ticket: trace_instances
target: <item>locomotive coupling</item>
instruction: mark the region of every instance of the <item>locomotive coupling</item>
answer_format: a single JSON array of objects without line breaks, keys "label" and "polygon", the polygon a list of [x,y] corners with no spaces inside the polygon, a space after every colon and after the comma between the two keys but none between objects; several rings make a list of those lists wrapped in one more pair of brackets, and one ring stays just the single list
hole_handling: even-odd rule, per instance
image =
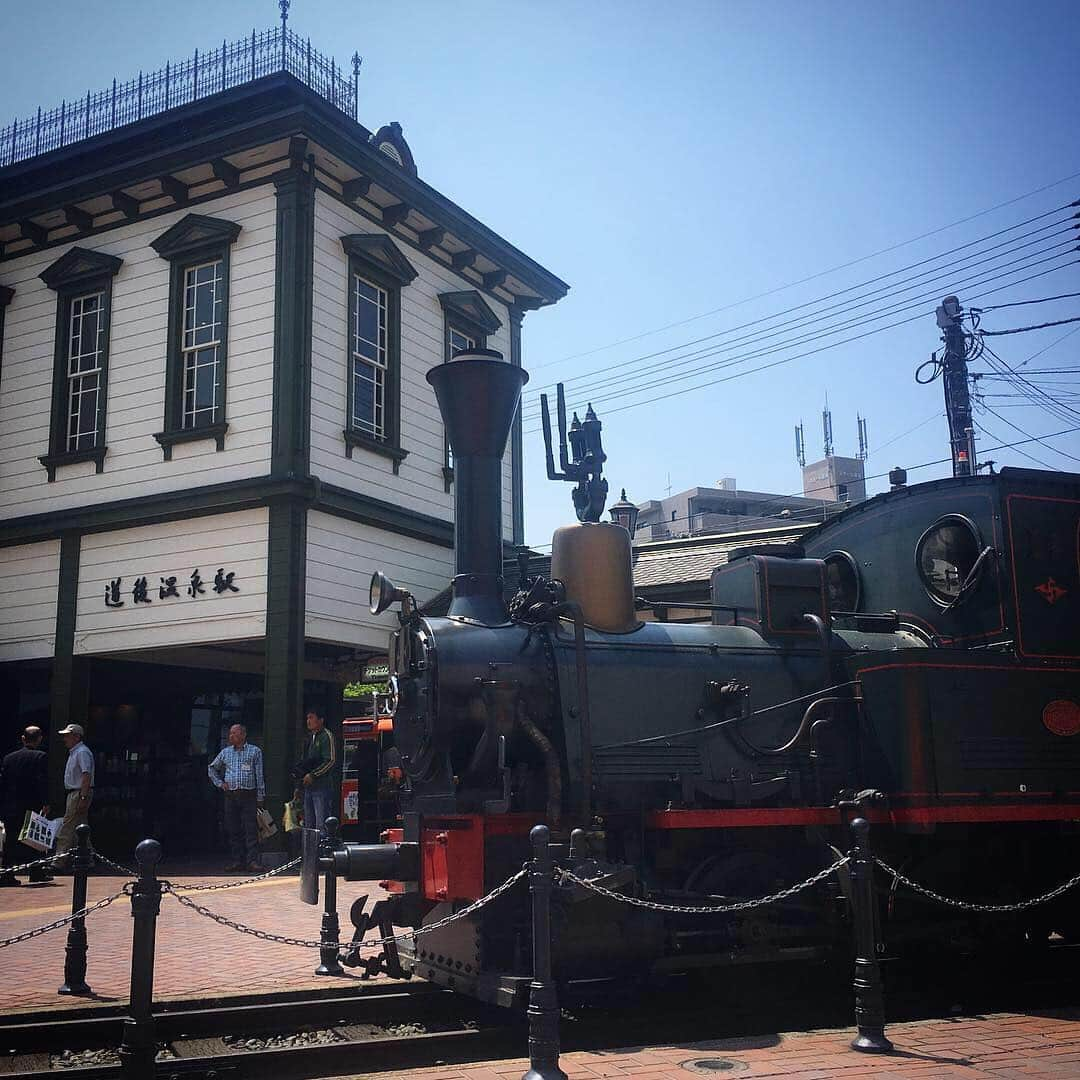
[{"label": "locomotive coupling", "polygon": [[317,830],[304,828],[302,833],[300,895],[303,902],[317,905],[319,896],[319,875],[324,872],[348,881],[375,880],[417,881],[419,873],[419,845],[414,842],[404,842],[373,844],[340,843],[332,848]]}]

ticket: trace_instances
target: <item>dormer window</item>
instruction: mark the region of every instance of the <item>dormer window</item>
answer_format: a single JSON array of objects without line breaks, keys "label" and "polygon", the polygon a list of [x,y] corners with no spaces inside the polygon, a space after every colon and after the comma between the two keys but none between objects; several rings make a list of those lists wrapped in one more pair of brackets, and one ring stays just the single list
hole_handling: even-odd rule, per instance
[{"label": "dormer window", "polygon": [[58,294],[54,354],[53,393],[50,428],[49,451],[38,460],[47,468],[49,481],[55,480],[56,467],[94,460],[97,473],[102,471],[106,452],[105,425],[112,282],[122,263],[120,258],[75,247],[41,273],[41,279]]},{"label": "dormer window", "polygon": [[242,229],[238,223],[190,213],[151,244],[156,252],[171,263],[166,375],[164,429],[154,436],[162,447],[165,461],[171,460],[174,444],[213,438],[219,451],[223,449],[228,426],[226,418],[228,313],[230,249]]}]

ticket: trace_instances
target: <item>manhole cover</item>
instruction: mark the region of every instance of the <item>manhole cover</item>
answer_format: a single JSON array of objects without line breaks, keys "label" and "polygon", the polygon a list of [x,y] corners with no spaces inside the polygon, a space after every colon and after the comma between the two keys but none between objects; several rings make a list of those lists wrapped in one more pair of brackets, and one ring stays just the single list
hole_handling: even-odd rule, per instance
[{"label": "manhole cover", "polygon": [[748,1064],[737,1059],[725,1058],[703,1058],[693,1059],[682,1063],[681,1067],[689,1072],[701,1075],[714,1075],[744,1071],[748,1068]]}]

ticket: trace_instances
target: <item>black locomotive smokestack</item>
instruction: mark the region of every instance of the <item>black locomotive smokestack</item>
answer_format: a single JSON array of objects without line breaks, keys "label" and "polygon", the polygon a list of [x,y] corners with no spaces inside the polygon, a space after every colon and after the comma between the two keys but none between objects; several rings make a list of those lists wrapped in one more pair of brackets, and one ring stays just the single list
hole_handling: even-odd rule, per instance
[{"label": "black locomotive smokestack", "polygon": [[502,593],[502,459],[527,372],[503,359],[501,352],[473,348],[428,371],[427,380],[433,385],[454,459],[455,515],[455,575],[449,615],[469,618],[488,625],[506,622],[507,613]]}]

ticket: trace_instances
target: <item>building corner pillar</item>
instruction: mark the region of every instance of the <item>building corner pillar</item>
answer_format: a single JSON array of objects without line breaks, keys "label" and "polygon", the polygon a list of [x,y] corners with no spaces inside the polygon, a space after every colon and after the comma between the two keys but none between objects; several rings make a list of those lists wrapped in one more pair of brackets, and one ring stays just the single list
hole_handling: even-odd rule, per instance
[{"label": "building corner pillar", "polygon": [[[63,773],[67,752],[58,731],[69,723],[77,723],[86,728],[89,696],[89,658],[75,656],[74,652],[81,545],[81,533],[66,530],[61,536],[60,558],[54,652],[50,678],[49,730],[47,734],[50,806],[54,815],[62,813],[64,804]],[[86,742],[93,749],[94,732],[86,731]]]},{"label": "building corner pillar", "polygon": [[280,813],[282,803],[291,797],[294,788],[288,775],[297,755],[303,724],[305,651],[305,601],[307,504],[298,499],[284,498],[270,502],[264,684],[263,754],[268,806],[275,817]]},{"label": "building corner pillar", "polygon": [[[512,539],[515,546],[524,545],[523,455],[522,407],[520,402],[513,422],[511,438],[512,456]],[[522,367],[522,355],[521,334],[524,311],[515,305],[509,308],[510,322],[510,359],[515,366]]]}]

